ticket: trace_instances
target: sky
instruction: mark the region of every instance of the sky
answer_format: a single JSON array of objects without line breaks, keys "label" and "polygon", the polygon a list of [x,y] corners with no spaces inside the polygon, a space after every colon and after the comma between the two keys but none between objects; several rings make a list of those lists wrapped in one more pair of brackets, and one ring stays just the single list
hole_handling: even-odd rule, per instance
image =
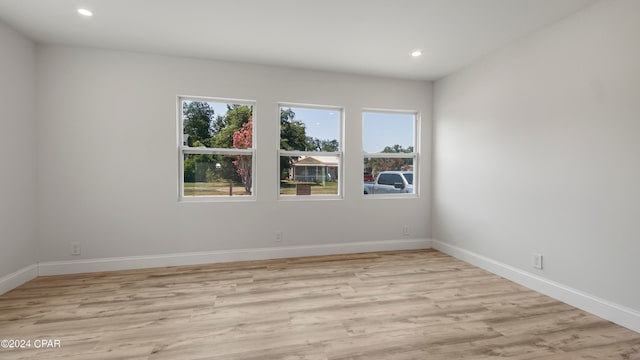
[{"label": "sky", "polygon": [[226,114],[227,110],[227,103],[210,102],[206,102],[214,109],[214,113],[215,117],[219,116],[223,116]]},{"label": "sky", "polygon": [[[305,125],[307,137],[308,136],[322,140],[340,140],[340,110],[336,109],[325,109],[301,108],[291,107],[291,108],[295,114],[294,120],[302,121]],[[290,107],[282,107],[287,109]]]},{"label": "sky", "polygon": [[411,146],[415,148],[414,141],[414,121],[415,115],[408,113],[392,113],[370,112],[363,112],[363,151],[371,153],[381,152],[387,146],[400,145],[405,149]]},{"label": "sky", "polygon": [[[387,146],[400,145],[404,148],[414,145],[414,114],[408,113],[363,112],[363,151],[371,153],[381,152]],[[336,109],[305,108],[295,107],[283,107],[292,109],[296,115],[294,119],[305,123],[307,136],[324,140],[340,139],[340,110]],[[208,102],[213,108],[216,116],[226,114],[226,103]]]},{"label": "sky", "polygon": [[[414,145],[414,114],[406,113],[397,113],[363,112],[363,151],[373,153],[381,152],[386,146],[401,145],[404,149]],[[321,109],[299,108],[291,107],[296,115],[294,119],[302,121],[306,125],[307,135],[324,140],[337,139],[339,136],[340,122],[340,114],[338,110],[330,109]]]}]

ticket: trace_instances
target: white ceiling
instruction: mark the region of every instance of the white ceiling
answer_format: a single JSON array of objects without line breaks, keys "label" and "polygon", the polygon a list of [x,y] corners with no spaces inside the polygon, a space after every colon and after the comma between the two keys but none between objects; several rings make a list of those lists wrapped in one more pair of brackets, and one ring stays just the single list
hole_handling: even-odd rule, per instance
[{"label": "white ceiling", "polygon": [[[64,44],[136,51],[192,57],[289,66],[303,68],[426,80],[436,79],[455,71],[510,43],[563,18],[598,0],[0,0],[0,19],[40,43]],[[95,15],[91,18],[80,17],[75,10],[80,7],[90,9]],[[420,48],[425,54],[419,58],[412,58],[409,53]]]}]

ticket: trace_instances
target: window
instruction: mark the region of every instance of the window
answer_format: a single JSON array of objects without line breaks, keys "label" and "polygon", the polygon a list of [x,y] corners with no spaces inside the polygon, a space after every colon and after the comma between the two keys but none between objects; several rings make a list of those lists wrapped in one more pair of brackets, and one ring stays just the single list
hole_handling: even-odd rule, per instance
[{"label": "window", "polygon": [[306,107],[282,104],[280,108],[279,192],[281,198],[337,198],[341,197],[342,157],[342,109],[330,107]]},{"label": "window", "polygon": [[364,195],[402,195],[417,194],[414,178],[417,173],[417,162],[418,154],[416,150],[417,113],[398,112],[367,111],[363,112],[363,167]]},{"label": "window", "polygon": [[179,97],[178,109],[180,156],[180,199],[186,200],[226,198],[243,199],[254,199],[254,166],[255,160],[253,102],[219,99]]}]

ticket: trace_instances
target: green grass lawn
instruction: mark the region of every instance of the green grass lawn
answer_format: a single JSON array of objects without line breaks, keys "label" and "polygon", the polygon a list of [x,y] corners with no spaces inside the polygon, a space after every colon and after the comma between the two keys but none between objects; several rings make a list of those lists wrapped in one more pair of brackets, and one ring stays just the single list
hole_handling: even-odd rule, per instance
[{"label": "green grass lawn", "polygon": [[[322,183],[300,183],[305,184],[311,184],[311,195],[338,195],[338,182],[325,182],[324,187]],[[280,183],[280,195],[296,195],[296,182],[292,181],[286,181],[282,180]]]},{"label": "green grass lawn", "polygon": [[[229,196],[229,182],[184,182],[184,196]],[[236,196],[251,195],[246,193],[244,187],[241,183],[234,183],[233,185],[232,192],[233,196]]]},{"label": "green grass lawn", "polygon": [[[229,196],[229,182],[184,182],[184,196]],[[311,195],[338,195],[338,182],[325,182],[325,186],[321,183],[302,183],[311,185]],[[280,195],[296,195],[296,182],[292,181],[280,181]],[[232,191],[233,196],[242,196],[251,195],[250,193],[246,193],[244,187],[241,183],[234,183]]]}]

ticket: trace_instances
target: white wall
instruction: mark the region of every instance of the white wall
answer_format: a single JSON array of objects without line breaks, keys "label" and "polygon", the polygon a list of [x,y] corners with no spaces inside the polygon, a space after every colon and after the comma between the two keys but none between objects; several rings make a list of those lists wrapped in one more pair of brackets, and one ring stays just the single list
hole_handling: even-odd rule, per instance
[{"label": "white wall", "polygon": [[[35,238],[35,182],[36,174],[35,111],[34,106],[35,98],[35,45],[0,21],[0,163],[2,167],[0,171],[0,279],[36,263]],[[0,294],[3,290],[2,283],[0,280]]]},{"label": "white wall", "polygon": [[[81,48],[42,46],[38,48],[37,74],[39,83],[37,104],[39,157],[39,260],[44,262],[281,246],[297,246],[402,239],[402,225],[411,227],[411,238],[429,238],[430,190],[431,84],[420,81],[397,80],[230,63]],[[178,168],[176,138],[176,95],[193,95],[257,100],[255,116],[258,148],[257,165],[257,202],[178,203]],[[278,101],[344,106],[346,115],[345,200],[284,202],[277,200]],[[418,110],[422,115],[421,198],[395,200],[362,199],[361,110],[365,107]],[[70,241],[81,241],[83,254],[72,258],[69,249]],[[284,231],[284,242],[273,243],[276,230]]]},{"label": "white wall", "polygon": [[[435,86],[434,215],[434,237],[443,242],[625,307],[640,311],[640,289],[638,285],[640,246],[640,1],[627,0],[601,2],[502,51],[467,69],[437,82]],[[544,271],[532,269],[530,256],[534,251],[544,254]]]}]

